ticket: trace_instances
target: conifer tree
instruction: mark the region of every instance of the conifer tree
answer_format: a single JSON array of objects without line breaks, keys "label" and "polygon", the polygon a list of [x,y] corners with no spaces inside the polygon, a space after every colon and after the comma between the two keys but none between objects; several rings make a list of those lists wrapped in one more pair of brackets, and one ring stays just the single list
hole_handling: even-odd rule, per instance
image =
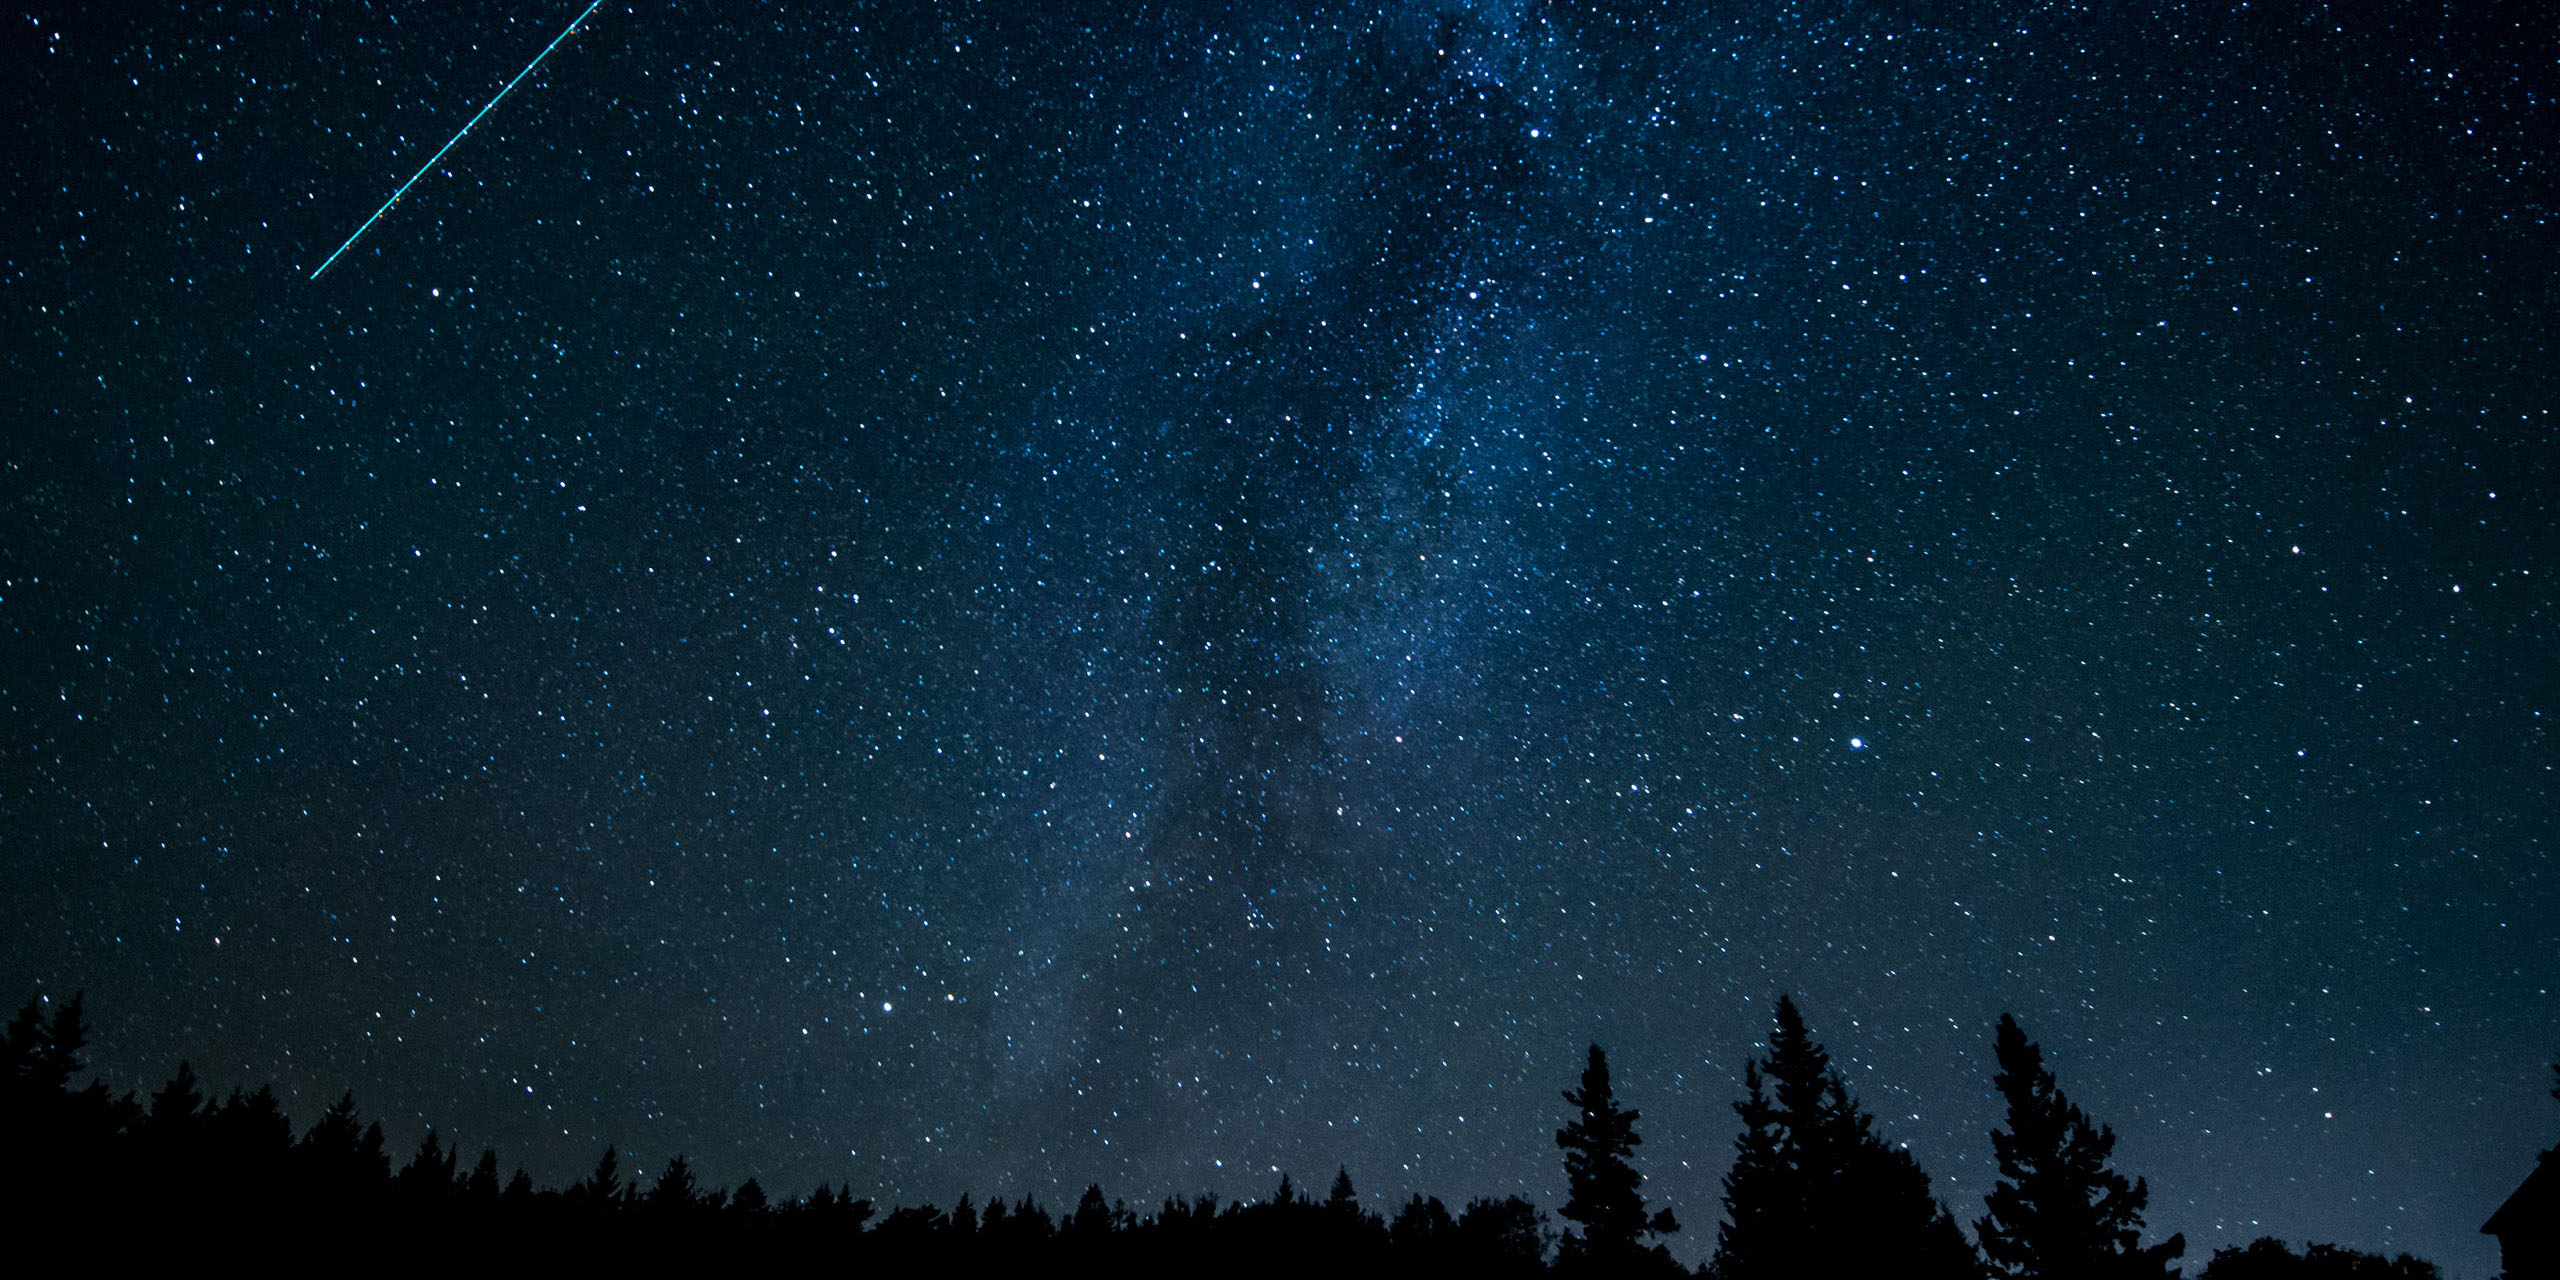
[{"label": "conifer tree", "polygon": [[[595,1169],[573,1192],[584,1203],[589,1212],[600,1214],[610,1212],[617,1207],[626,1189],[619,1172],[618,1153],[609,1142],[602,1153]],[[816,1193],[832,1202],[832,1194],[823,1183]]]},{"label": "conifer tree", "polygon": [[1928,1178],[1908,1151],[1887,1144],[1873,1132],[1873,1120],[1852,1099],[1823,1047],[1815,1042],[1790,997],[1778,1000],[1768,1058],[1746,1068],[1746,1098],[1735,1106],[1745,1124],[1726,1183],[1726,1216],[1710,1271],[1720,1280],[1761,1280],[1812,1275],[1887,1275],[1949,1280],[1979,1276],[1980,1261],[1948,1212],[1930,1194]]},{"label": "conifer tree", "polygon": [[1993,1131],[1992,1142],[2001,1177],[1987,1198],[1990,1213],[1975,1224],[1982,1250],[1999,1274],[2024,1280],[2097,1280],[2104,1277],[2161,1277],[2171,1274],[2171,1261],[2184,1252],[2182,1235],[2147,1248],[2139,1244],[2147,1198],[2147,1183],[2128,1179],[2106,1166],[2116,1141],[2111,1129],[2093,1122],[2059,1091],[2035,1044],[2027,1040],[2013,1017],[2004,1013],[1996,1031],[1997,1088],[2007,1104],[2007,1129]]},{"label": "conifer tree", "polygon": [[1736,1276],[1776,1275],[1785,1269],[1785,1260],[1803,1252],[1803,1244],[1794,1239],[1806,1226],[1790,1215],[1799,1200],[1784,1183],[1789,1176],[1782,1149],[1783,1135],[1779,1111],[1770,1098],[1758,1060],[1745,1064],[1746,1097],[1734,1106],[1744,1125],[1736,1141],[1735,1161],[1725,1180],[1726,1221],[1718,1228],[1717,1265],[1721,1273]]},{"label": "conifer tree", "polygon": [[434,1129],[430,1127],[411,1161],[394,1179],[395,1190],[419,1207],[439,1206],[456,1187],[455,1168],[459,1151],[446,1151]]},{"label": "conifer tree", "polygon": [[642,1198],[642,1206],[651,1217],[662,1223],[682,1222],[704,1204],[704,1197],[686,1156],[679,1154],[672,1157],[647,1193]]},{"label": "conifer tree", "polygon": [[1069,1217],[1062,1226],[1061,1233],[1089,1241],[1107,1236],[1113,1227],[1113,1217],[1108,1203],[1098,1184],[1090,1184]]},{"label": "conifer tree", "polygon": [[390,1163],[385,1136],[379,1121],[367,1123],[365,1131],[358,1141],[355,1161],[353,1167],[370,1187],[387,1186],[391,1176]]},{"label": "conifer tree", "polygon": [[67,1092],[70,1079],[83,1067],[78,1054],[86,1045],[87,1032],[84,1021],[84,993],[77,993],[47,1014],[45,997],[33,997],[0,1033],[0,1063],[5,1063],[6,1084],[36,1095]]},{"label": "conifer tree", "polygon": [[476,1205],[484,1208],[497,1203],[502,1189],[498,1171],[499,1162],[494,1148],[485,1148],[472,1171],[464,1180],[462,1188],[467,1198]]},{"label": "conifer tree", "polygon": [[[382,1156],[379,1125],[367,1129],[359,1118],[351,1090],[323,1113],[294,1147],[291,1158],[300,1176],[316,1197],[330,1206],[330,1216],[341,1219],[360,1202],[378,1199],[388,1179],[387,1161]],[[365,1146],[370,1133],[372,1147]]]},{"label": "conifer tree", "polygon": [[1632,1150],[1643,1141],[1634,1128],[1640,1112],[1619,1108],[1614,1099],[1604,1050],[1593,1044],[1578,1088],[1562,1095],[1579,1114],[1555,1135],[1558,1147],[1564,1151],[1569,1194],[1561,1216],[1582,1226],[1577,1247],[1587,1257],[1623,1262],[1642,1255],[1644,1237],[1678,1231],[1677,1221],[1667,1209],[1648,1217],[1641,1191],[1642,1176],[1631,1163]]},{"label": "conifer tree", "polygon": [[1347,1166],[1339,1166],[1336,1180],[1332,1185],[1326,1203],[1328,1210],[1355,1216],[1361,1212],[1357,1194],[1347,1171]]},{"label": "conifer tree", "polygon": [[30,999],[0,1032],[0,1085],[13,1089],[31,1081],[40,1049],[46,1041],[48,1017],[42,996]]},{"label": "conifer tree", "polygon": [[261,1176],[270,1175],[295,1144],[290,1123],[270,1085],[263,1084],[252,1094],[235,1089],[228,1100],[209,1117],[214,1141],[235,1168],[254,1169]]},{"label": "conifer tree", "polygon": [[351,1091],[345,1091],[339,1101],[329,1106],[299,1141],[297,1147],[313,1160],[322,1163],[326,1175],[343,1173],[344,1163],[352,1160],[361,1139],[362,1129],[357,1119],[357,1108]]},{"label": "conifer tree", "polygon": [[192,1145],[208,1107],[190,1063],[182,1060],[172,1078],[153,1095],[142,1127],[142,1136],[161,1159]]}]

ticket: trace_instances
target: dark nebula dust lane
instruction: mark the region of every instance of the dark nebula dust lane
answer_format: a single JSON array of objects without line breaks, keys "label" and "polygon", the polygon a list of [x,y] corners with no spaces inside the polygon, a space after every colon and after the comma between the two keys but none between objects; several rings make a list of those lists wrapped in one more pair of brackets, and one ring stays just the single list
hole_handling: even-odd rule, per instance
[{"label": "dark nebula dust lane", "polygon": [[1646,1196],[1680,1213],[1684,1260],[1710,1248],[1743,1067],[1790,991],[1861,1097],[1968,1222],[1992,1183],[1991,1027],[2012,1011],[2197,1258],[2268,1233],[2495,1268],[2478,1226],[2550,1141],[2547,1064],[2560,1049],[2560,884],[2553,869],[2555,556],[2553,34],[2521,9],[2031,11],[1990,5],[1169,5],[1116,14],[1009,5],[605,5],[315,280],[312,269],[577,10],[475,3],[12,14],[1,110],[0,573],[0,971],[17,993],[87,991],[103,1078],[144,1088],[188,1057],[215,1089],[272,1080],[298,1124],[352,1087],[369,1112],[568,1181],[610,1140],[641,1169],[686,1152],[708,1183],[845,1184],[884,1201],[1259,1193],[1346,1166],[1371,1198],[1563,1195],[1552,1132],[1594,1040],[1644,1119]]}]

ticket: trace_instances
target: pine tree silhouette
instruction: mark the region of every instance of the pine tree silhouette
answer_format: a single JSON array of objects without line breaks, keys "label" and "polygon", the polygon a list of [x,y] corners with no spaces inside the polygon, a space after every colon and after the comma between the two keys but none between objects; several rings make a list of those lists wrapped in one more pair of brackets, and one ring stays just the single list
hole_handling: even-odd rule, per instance
[{"label": "pine tree silhouette", "polygon": [[1361,1212],[1361,1207],[1346,1166],[1339,1166],[1337,1178],[1332,1185],[1325,1206],[1333,1212],[1356,1216]]},{"label": "pine tree silhouette", "polygon": [[411,1161],[393,1179],[394,1192],[411,1206],[411,1212],[443,1213],[456,1188],[457,1152],[446,1150],[434,1128],[429,1127]]},{"label": "pine tree silhouette", "polygon": [[671,1159],[641,1203],[652,1216],[662,1221],[681,1221],[702,1203],[702,1195],[688,1159],[681,1153]]},{"label": "pine tree silhouette", "polygon": [[1604,1050],[1593,1044],[1578,1088],[1562,1094],[1579,1114],[1555,1135],[1557,1146],[1564,1151],[1569,1194],[1561,1216],[1582,1226],[1579,1237],[1570,1237],[1568,1247],[1591,1260],[1622,1266],[1645,1255],[1645,1237],[1678,1231],[1677,1221],[1667,1209],[1648,1217],[1641,1191],[1642,1176],[1631,1163],[1632,1150],[1643,1141],[1634,1128],[1640,1112],[1619,1108],[1615,1102]]},{"label": "pine tree silhouette", "polygon": [[284,1189],[293,1161],[294,1132],[271,1087],[262,1084],[253,1094],[235,1089],[226,1102],[206,1118],[205,1136],[214,1186],[214,1199],[228,1202],[232,1213],[270,1212],[273,1198]]},{"label": "pine tree silhouette", "polygon": [[[352,1091],[346,1091],[340,1100],[328,1107],[297,1144],[297,1149],[321,1177],[345,1174],[355,1159],[363,1131],[357,1117],[357,1110]],[[193,1075],[181,1064],[182,1077],[191,1084]],[[172,1088],[180,1083],[173,1080]]]},{"label": "pine tree silhouette", "polygon": [[203,1118],[206,1103],[189,1062],[181,1061],[174,1075],[152,1098],[142,1128],[142,1139],[165,1159],[195,1144]]},{"label": "pine tree silhouette", "polygon": [[[620,1176],[618,1154],[613,1145],[608,1142],[590,1176],[571,1191],[571,1195],[589,1215],[600,1217],[610,1214],[620,1207],[627,1189]],[[818,1190],[819,1195],[829,1195],[828,1189],[823,1184]]]},{"label": "pine tree silhouette", "polygon": [[31,1083],[34,1066],[40,1048],[47,1039],[46,1029],[49,1019],[41,996],[28,1001],[0,1032],[0,1086],[15,1092],[24,1085]]},{"label": "pine tree silhouette", "polygon": [[1746,1097],[1734,1106],[1744,1125],[1736,1141],[1736,1157],[1725,1182],[1726,1221],[1720,1225],[1715,1265],[1719,1274],[1736,1277],[1772,1276],[1784,1273],[1808,1246],[1800,1237],[1805,1225],[1794,1216],[1802,1207],[1790,1184],[1780,1112],[1769,1097],[1759,1061],[1745,1065]]},{"label": "pine tree silhouette", "polygon": [[1113,1216],[1108,1203],[1098,1184],[1090,1184],[1061,1228],[1061,1234],[1079,1240],[1090,1241],[1107,1234],[1111,1229]]},{"label": "pine tree silhouette", "polygon": [[1768,1058],[1746,1068],[1746,1098],[1735,1107],[1745,1124],[1725,1186],[1726,1218],[1710,1268],[1718,1280],[1764,1280],[1811,1275],[1892,1275],[1930,1280],[1968,1280],[1981,1274],[1980,1260],[1948,1212],[1930,1195],[1929,1180],[1908,1151],[1888,1145],[1873,1132],[1873,1120],[1853,1101],[1823,1047],[1814,1041],[1790,997],[1778,999]]},{"label": "pine tree silhouette", "polygon": [[45,997],[32,998],[0,1033],[0,1065],[5,1065],[6,1085],[23,1098],[68,1092],[69,1080],[83,1068],[78,1053],[86,1046],[87,1034],[84,1016],[84,993],[75,993],[71,998],[47,1012]]},{"label": "pine tree silhouette", "polygon": [[[314,1223],[316,1232],[326,1242],[351,1244],[376,1230],[375,1219],[385,1205],[391,1173],[380,1124],[362,1122],[351,1090],[330,1106],[293,1147],[288,1164],[301,1189],[302,1209]],[[154,1102],[155,1114],[165,1105],[172,1113],[184,1110],[184,1103],[175,1099],[193,1090],[193,1076],[182,1065],[181,1072]]]},{"label": "pine tree silhouette", "polygon": [[110,1175],[113,1144],[140,1114],[130,1098],[111,1098],[103,1083],[92,1081],[84,1090],[72,1091],[70,1081],[86,1067],[79,1055],[87,1040],[81,995],[57,1004],[37,995],[0,1032],[0,1143],[9,1153],[0,1163],[0,1200],[25,1223],[49,1222],[65,1240],[80,1236],[70,1224],[103,1208],[89,1197],[91,1187]]},{"label": "pine tree silhouette", "polygon": [[1995,1035],[1996,1086],[2007,1105],[2007,1129],[1991,1133],[2001,1179],[1986,1198],[1990,1212],[1975,1224],[1983,1253],[1998,1274],[2023,1280],[2122,1280],[2174,1275],[2172,1261],[2185,1251],[2182,1234],[2147,1248],[2140,1243],[2148,1187],[2107,1167],[2116,1140],[2110,1128],[2095,1124],[2060,1092],[2036,1045],[2028,1041],[2012,1016],[2003,1013]]},{"label": "pine tree silhouette", "polygon": [[1047,1213],[1025,1195],[1008,1211],[1004,1211],[1002,1198],[992,1198],[981,1216],[981,1233],[1003,1241],[1008,1248],[1026,1249],[1035,1247],[1053,1232]]},{"label": "pine tree silhouette", "polygon": [[495,1148],[485,1148],[471,1172],[463,1179],[462,1190],[465,1197],[476,1209],[484,1210],[496,1204],[500,1198],[499,1160]]}]

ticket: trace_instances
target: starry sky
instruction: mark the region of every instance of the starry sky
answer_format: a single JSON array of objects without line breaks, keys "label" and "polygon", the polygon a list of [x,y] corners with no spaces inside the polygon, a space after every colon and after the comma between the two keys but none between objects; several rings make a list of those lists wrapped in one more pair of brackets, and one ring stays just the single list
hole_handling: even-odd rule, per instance
[{"label": "starry sky", "polygon": [[2526,5],[1569,4],[612,4],[600,9],[319,280],[311,270],[583,6],[574,3],[18,6],[0,46],[0,712],[0,995],[87,990],[105,1079],[142,1088],[189,1056],[216,1087],[273,1080],[300,1122],[350,1087],[405,1150],[426,1122],[562,1182],[614,1141],[644,1168],[688,1152],[708,1179],[948,1204],[960,1193],[1255,1196],[1347,1166],[1375,1208],[1419,1192],[1563,1199],[1553,1134],[1588,1041],[1606,1045],[1685,1259],[1710,1245],[1742,1066],[1791,991],[1864,1100],[1968,1222],[1991,1183],[1991,1024],[2013,1010],[2196,1256],[2270,1232],[2495,1268],[2479,1224],[2560,1131],[2545,1066],[2560,1045],[2560,867],[2554,866],[2560,607],[2554,27]]}]

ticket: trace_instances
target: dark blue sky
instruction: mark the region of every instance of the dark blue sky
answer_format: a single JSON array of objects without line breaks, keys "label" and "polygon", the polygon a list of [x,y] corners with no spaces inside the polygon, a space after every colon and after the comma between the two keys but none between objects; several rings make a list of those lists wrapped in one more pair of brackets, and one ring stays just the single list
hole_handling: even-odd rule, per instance
[{"label": "dark blue sky", "polygon": [[1786,991],[1965,1221],[1990,1183],[1990,1026],[2012,1010],[2196,1257],[2271,1232],[2494,1269],[2480,1223],[2560,1129],[2544,1065],[2560,1048],[2555,772],[2554,37],[2522,8],[2092,10],[1982,5],[1171,5],[1071,19],[1044,5],[615,4],[605,6],[316,283],[309,272],[581,6],[370,4],[116,14],[46,4],[8,18],[0,253],[0,849],[8,990],[88,991],[106,1078],[141,1087],[189,1057],[218,1085],[274,1080],[303,1123],[347,1087],[405,1143],[427,1122],[561,1181],[615,1140],[647,1168],[682,1150],[715,1182],[844,1183],[883,1200],[1262,1192],[1346,1166],[1373,1202],[1517,1192],[1560,1205],[1559,1097],[1596,1039],[1644,1121],[1648,1190],[1710,1242],[1742,1068]]}]

